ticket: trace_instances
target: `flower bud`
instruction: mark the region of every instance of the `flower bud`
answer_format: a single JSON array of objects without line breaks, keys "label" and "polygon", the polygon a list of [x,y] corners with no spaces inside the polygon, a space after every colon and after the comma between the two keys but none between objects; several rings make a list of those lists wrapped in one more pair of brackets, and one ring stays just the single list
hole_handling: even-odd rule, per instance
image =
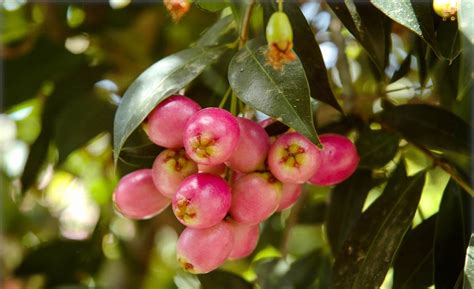
[{"label": "flower bud", "polygon": [[445,20],[449,18],[453,21],[457,18],[454,16],[456,16],[459,5],[459,1],[457,0],[434,0],[433,3],[433,8],[436,14],[440,16]]},{"label": "flower bud", "polygon": [[190,4],[191,5],[189,0],[164,0],[164,4],[167,9],[172,17],[173,21],[177,22],[187,13],[190,8]]},{"label": "flower bud", "polygon": [[267,59],[268,63],[276,69],[281,69],[285,64],[294,60],[296,56],[292,50],[293,46],[293,34],[291,24],[287,15],[283,12],[278,11],[278,12],[273,13],[268,22],[266,28],[266,36],[268,44]]}]

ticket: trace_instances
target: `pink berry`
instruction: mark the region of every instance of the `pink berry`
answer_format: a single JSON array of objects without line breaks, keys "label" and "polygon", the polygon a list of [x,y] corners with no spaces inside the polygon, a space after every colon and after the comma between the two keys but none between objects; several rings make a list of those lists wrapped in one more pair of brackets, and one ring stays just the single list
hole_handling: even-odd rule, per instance
[{"label": "pink berry", "polygon": [[181,234],[177,243],[177,259],[182,268],[187,271],[195,274],[208,273],[223,264],[228,257],[232,249],[234,241],[232,232],[229,224],[225,222],[220,222],[214,226],[204,229],[186,228]]},{"label": "pink berry", "polygon": [[183,146],[183,134],[185,127],[185,125],[189,118],[201,109],[200,105],[189,98],[181,95],[173,95],[160,103],[148,116],[147,125],[147,133],[151,141],[160,146],[168,148],[178,148]]},{"label": "pink berry", "polygon": [[259,236],[259,224],[253,225],[240,224],[230,220],[228,222],[231,227],[233,235],[234,243],[232,250],[228,258],[232,260],[239,259],[249,256],[254,250],[258,242]]},{"label": "pink berry", "polygon": [[195,161],[200,164],[211,165],[216,165],[224,162],[229,159],[238,144],[240,132],[239,126],[235,117],[227,111],[219,108],[207,108],[201,110],[190,118],[187,122],[183,140],[187,154]]},{"label": "pink berry", "polygon": [[232,169],[240,172],[247,173],[263,168],[264,164],[270,145],[269,137],[264,129],[256,123],[248,119],[239,117],[237,119],[240,130],[240,138],[237,146],[231,157],[230,157],[226,163]]},{"label": "pink berry", "polygon": [[170,200],[162,195],[155,186],[153,182],[152,173],[151,169],[141,169],[133,172],[123,177],[118,184],[113,195],[114,204],[119,212],[128,218],[137,219],[146,219],[158,214],[164,210],[170,203]]},{"label": "pink berry", "polygon": [[185,178],[197,172],[198,170],[196,163],[186,156],[185,150],[181,148],[182,149],[167,149],[161,152],[154,161],[152,171],[154,184],[162,194],[169,198],[173,197],[178,187]]},{"label": "pink berry", "polygon": [[359,156],[356,147],[351,141],[351,140],[344,136],[335,134],[326,134],[319,137],[323,146],[321,153],[321,166],[312,177],[309,181],[313,184],[323,186],[327,186],[337,184],[345,180],[354,173],[359,163]]},{"label": "pink berry", "polygon": [[277,211],[281,211],[293,205],[298,199],[301,194],[302,191],[301,184],[285,183],[283,183],[282,188],[282,196]]},{"label": "pink berry", "polygon": [[268,118],[267,118],[263,120],[258,123],[262,128],[266,128],[268,126],[274,123],[275,121],[276,123],[276,119],[270,117]]},{"label": "pink berry", "polygon": [[282,184],[269,172],[257,172],[245,175],[237,179],[233,185],[232,190],[232,204],[229,212],[234,220],[240,223],[247,224],[257,224],[265,220],[275,212],[279,204],[282,190]]},{"label": "pink berry", "polygon": [[226,168],[226,166],[223,162],[222,164],[214,165],[211,166],[211,165],[198,164],[198,171],[201,172],[209,173],[217,175],[222,176],[224,175]]},{"label": "pink berry", "polygon": [[172,202],[173,211],[175,215],[181,223],[189,227],[196,228],[207,228],[215,225],[224,219],[231,205],[231,201],[232,197],[230,189],[225,180],[218,176],[206,173],[197,173],[188,177],[182,182],[174,196]]},{"label": "pink berry", "polygon": [[304,136],[296,132],[292,132],[281,135],[271,147],[268,156],[268,164],[273,175],[281,181],[288,183],[304,183],[312,177],[319,167],[321,162],[319,149]]}]

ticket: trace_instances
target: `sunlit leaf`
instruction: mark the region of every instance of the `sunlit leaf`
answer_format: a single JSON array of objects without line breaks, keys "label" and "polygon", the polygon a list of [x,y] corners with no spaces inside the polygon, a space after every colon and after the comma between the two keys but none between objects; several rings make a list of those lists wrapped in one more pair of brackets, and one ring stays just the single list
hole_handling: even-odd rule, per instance
[{"label": "sunlit leaf", "polygon": [[156,105],[191,82],[195,78],[209,65],[218,59],[226,49],[225,47],[194,47],[182,51],[164,58],[154,64],[144,72],[133,82],[125,93],[121,103],[116,113],[114,123],[114,158],[116,163],[122,147],[129,136],[144,120]]},{"label": "sunlit leaf", "polygon": [[276,70],[270,65],[266,63],[265,55],[267,46],[258,44],[256,41],[251,41],[244,46],[233,58],[230,63],[228,76],[230,85],[239,98],[246,103],[270,116],[277,118],[282,122],[298,131],[310,139],[313,143],[320,144],[314,127],[311,108],[308,83],[301,62],[297,59],[285,65],[282,70]]},{"label": "sunlit leaf", "polygon": [[369,56],[382,74],[388,62],[388,55],[390,51],[390,31],[391,25],[389,18],[387,17],[369,2],[363,1],[328,1],[328,4],[344,25],[367,51]]}]

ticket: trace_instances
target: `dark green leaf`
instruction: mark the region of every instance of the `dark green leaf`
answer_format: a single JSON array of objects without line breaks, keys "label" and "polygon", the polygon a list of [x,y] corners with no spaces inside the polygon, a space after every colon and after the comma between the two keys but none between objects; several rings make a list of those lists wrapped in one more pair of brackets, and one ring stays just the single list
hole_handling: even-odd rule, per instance
[{"label": "dark green leaf", "polygon": [[85,62],[84,57],[72,54],[63,47],[54,44],[44,38],[40,38],[31,52],[31,53],[17,59],[3,61],[3,76],[4,92],[3,107],[8,108],[14,105],[36,96],[42,84],[47,80],[54,81],[59,80]]},{"label": "dark green leaf", "polygon": [[246,44],[233,58],[230,63],[228,76],[230,85],[239,98],[246,103],[272,117],[278,118],[282,122],[298,131],[310,139],[313,143],[320,144],[314,127],[310,100],[308,83],[301,62],[297,59],[285,65],[282,70],[276,70],[266,63],[265,54],[267,47],[259,45],[256,41],[251,41]]},{"label": "dark green leaf", "polygon": [[225,1],[205,0],[195,0],[196,5],[201,8],[207,10],[211,12],[216,12],[221,10],[227,7],[228,5],[229,4]]},{"label": "dark green leaf", "polygon": [[115,162],[117,161],[120,151],[126,140],[130,135],[143,121],[156,105],[180,89],[187,85],[195,78],[209,65],[215,61],[226,51],[226,47],[194,47],[169,56],[159,61],[150,67],[137,78],[130,86],[125,93],[115,116],[114,125],[114,156]]},{"label": "dark green leaf", "polygon": [[[319,46],[312,30],[298,6],[298,3],[293,1],[284,1],[284,10],[287,14],[293,27],[298,27],[293,29],[294,39],[294,49],[301,61],[308,81],[311,95],[313,98],[326,103],[330,105],[341,112],[342,112],[342,108],[337,101],[330,87],[326,69]],[[275,2],[272,6],[272,1],[262,1],[266,20],[265,24],[271,15],[276,9]]]},{"label": "dark green leaf", "polygon": [[365,1],[328,1],[328,4],[344,25],[367,51],[369,56],[375,64],[382,75],[387,64],[390,47],[385,47],[386,45],[390,46],[390,19],[382,13],[369,2]]},{"label": "dark green leaf", "polygon": [[401,0],[397,1],[385,0],[370,0],[370,2],[390,18],[411,30],[412,31],[426,41],[434,51],[438,54],[436,38],[432,14],[431,1],[423,1]]},{"label": "dark green leaf", "polygon": [[421,146],[431,149],[439,151],[445,154],[445,157],[450,159],[457,164],[459,157],[470,159],[471,146],[470,135],[471,127],[459,117],[448,111],[434,106],[422,104],[410,104],[397,106],[385,109],[379,116],[383,124],[399,133],[409,141]]},{"label": "dark green leaf", "polygon": [[220,289],[224,288],[229,289],[251,289],[253,288],[252,284],[247,281],[241,277],[235,274],[228,272],[220,270],[216,270],[207,274],[199,275],[199,279],[202,285],[202,289]]},{"label": "dark green leaf", "polygon": [[432,285],[434,281],[433,278],[433,244],[436,220],[436,215],[434,215],[423,222],[412,230],[408,231],[403,240],[394,263],[393,289],[424,289]]},{"label": "dark green leaf", "polygon": [[424,182],[424,173],[420,173],[412,177],[407,177],[403,163],[400,163],[390,178],[383,193],[360,217],[354,226],[335,261],[332,278],[332,288],[337,289],[353,288],[362,289],[369,289],[378,288],[382,283],[405,233],[411,224],[419,202]]},{"label": "dark green leaf", "polygon": [[460,51],[460,39],[459,34],[458,25],[457,21],[440,21],[436,30],[436,34],[438,46],[438,50],[447,60],[451,61],[455,59],[459,55]]},{"label": "dark green leaf", "polygon": [[460,63],[460,58],[456,58],[451,64],[448,60],[440,60],[436,59],[435,63],[430,67],[430,72],[433,82],[434,93],[440,100],[442,106],[447,109],[451,109],[452,105],[456,100],[458,93],[458,82]]},{"label": "dark green leaf", "polygon": [[76,100],[70,102],[61,112],[57,119],[54,136],[56,145],[58,149],[59,155],[58,164],[62,163],[71,152],[81,147],[97,135],[103,132],[112,132],[113,117],[114,109],[112,105],[106,101],[98,98],[94,93],[90,92],[90,94]]},{"label": "dark green leaf", "polygon": [[330,196],[330,202],[326,222],[328,239],[332,249],[333,255],[337,255],[352,228],[362,213],[363,206],[369,191],[380,182],[373,179],[370,170],[357,170],[349,179],[340,184],[335,187]]},{"label": "dark green leaf", "polygon": [[395,71],[390,80],[390,83],[392,83],[398,80],[407,75],[408,72],[410,71],[411,61],[412,56],[410,52],[403,61],[398,69],[398,70]]},{"label": "dark green leaf", "polygon": [[80,282],[81,273],[87,273],[91,274],[97,271],[100,265],[100,261],[102,257],[102,251],[100,246],[90,241],[84,241],[58,240],[46,244],[28,253],[25,258],[15,271],[15,276],[27,276],[37,274],[46,274],[47,284],[46,288],[57,285]]},{"label": "dark green leaf", "polygon": [[398,150],[399,138],[395,134],[389,133],[383,130],[372,130],[368,127],[364,127],[361,131],[356,142],[357,149],[360,155],[360,161],[359,165],[360,167],[376,169],[385,165],[394,158]]},{"label": "dark green leaf", "polygon": [[469,215],[471,199],[467,193],[461,189],[457,183],[452,180],[450,180],[443,194],[436,224],[436,229],[434,247],[435,274],[434,278],[436,289],[446,289],[454,288],[459,275],[463,268],[465,260],[465,254],[471,232],[469,227],[470,217]]},{"label": "dark green leaf", "polygon": [[237,36],[236,24],[231,14],[227,16],[222,18],[218,20],[215,24],[205,31],[201,37],[196,43],[197,46],[207,46],[218,45],[236,40]]},{"label": "dark green leaf", "polygon": [[37,180],[38,174],[46,159],[48,152],[49,145],[51,136],[51,133],[45,129],[43,129],[39,136],[31,146],[22,176],[21,177],[21,182],[23,190],[24,191],[28,190]]},{"label": "dark green leaf", "polygon": [[261,289],[277,289],[279,285],[281,278],[286,271],[281,272],[282,270],[278,271],[276,269],[278,265],[284,263],[283,259],[275,258],[266,258],[257,262],[254,269],[257,276],[257,282]]},{"label": "dark green leaf", "polygon": [[474,287],[474,234],[472,234],[471,237],[470,241],[469,246],[466,253],[466,257],[464,269],[464,280],[463,289],[473,289]]},{"label": "dark green leaf", "polygon": [[321,266],[323,266],[326,260],[321,250],[316,250],[301,258],[291,264],[290,268],[286,274],[281,277],[278,288],[306,289],[313,283],[318,276],[319,271]]},{"label": "dark green leaf", "polygon": [[428,67],[426,59],[427,55],[428,46],[427,45],[424,41],[417,37],[414,41],[414,52],[417,58],[418,74],[420,86],[423,87],[426,85],[426,82],[428,74]]}]

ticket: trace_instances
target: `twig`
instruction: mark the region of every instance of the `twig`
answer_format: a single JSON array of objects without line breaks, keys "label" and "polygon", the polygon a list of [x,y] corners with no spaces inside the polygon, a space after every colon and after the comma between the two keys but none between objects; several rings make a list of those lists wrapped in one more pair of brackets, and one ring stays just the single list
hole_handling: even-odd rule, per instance
[{"label": "twig", "polygon": [[250,20],[253,8],[255,4],[255,0],[251,0],[248,5],[244,16],[242,27],[240,35],[240,42],[239,46],[240,48],[244,46],[248,38],[248,33]]}]

